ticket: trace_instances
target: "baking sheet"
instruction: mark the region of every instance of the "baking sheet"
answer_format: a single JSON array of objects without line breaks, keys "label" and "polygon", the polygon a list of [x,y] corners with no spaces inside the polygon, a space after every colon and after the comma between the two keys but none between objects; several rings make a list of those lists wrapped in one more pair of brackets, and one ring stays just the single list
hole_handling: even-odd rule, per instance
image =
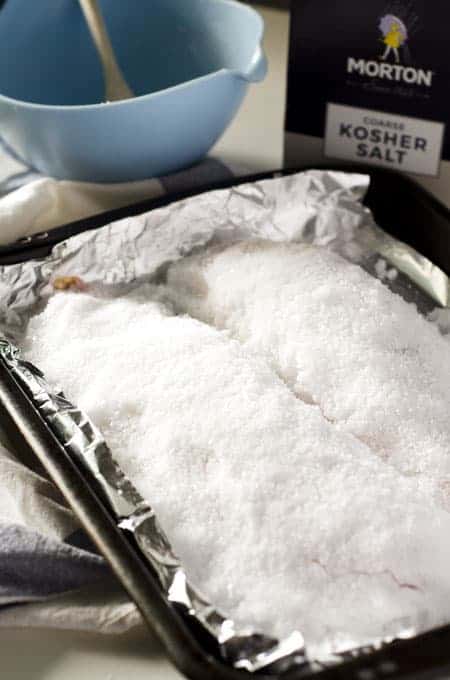
[{"label": "baking sheet", "polygon": [[[253,672],[270,667],[278,671],[305,664],[308,659],[300,630],[282,642],[252,632],[235,630],[233,622],[216,610],[187,581],[183,568],[172,551],[168,540],[159,526],[151,506],[142,498],[116,465],[101,434],[87,416],[47,385],[40,372],[22,361],[11,342],[20,344],[29,318],[52,293],[55,280],[65,276],[76,276],[92,290],[107,295],[119,295],[134,286],[157,277],[166,264],[210,243],[265,238],[276,241],[306,242],[329,247],[362,266],[408,300],[413,300],[424,314],[436,308],[443,312],[449,306],[450,288],[448,277],[414,250],[394,239],[376,227],[369,211],[361,203],[369,182],[367,176],[325,171],[307,172],[207,193],[76,236],[58,245],[46,260],[0,268],[0,327],[5,339],[0,344],[0,353],[16,377],[32,396],[40,411],[69,452],[90,471],[114,512],[120,527],[133,533],[143,553],[156,570],[162,587],[170,600],[184,607],[219,642],[225,659],[235,667]],[[337,661],[349,651],[344,643],[336,654],[319,660],[322,665]],[[394,631],[396,636],[412,636],[415,630]],[[390,640],[373,640],[374,649]]]}]

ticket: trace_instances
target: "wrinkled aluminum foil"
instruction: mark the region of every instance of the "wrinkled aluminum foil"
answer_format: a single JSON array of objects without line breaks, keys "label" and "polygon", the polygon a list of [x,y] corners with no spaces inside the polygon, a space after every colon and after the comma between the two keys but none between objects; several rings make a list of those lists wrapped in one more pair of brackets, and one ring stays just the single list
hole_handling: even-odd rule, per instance
[{"label": "wrinkled aluminum foil", "polygon": [[[225,661],[240,669],[280,673],[295,667],[322,668],[372,651],[392,642],[394,638],[378,640],[360,650],[353,650],[350,642],[332,654],[317,660],[309,659],[301,632],[295,631],[286,640],[278,641],[251,630],[237,630],[232,621],[217,610],[191,585],[151,507],[140,495],[118,466],[101,434],[89,417],[48,385],[39,369],[21,360],[17,346],[26,331],[27,321],[54,291],[53,283],[61,277],[76,277],[92,290],[106,296],[118,296],[144,281],[155,280],[167,264],[194,250],[211,243],[264,238],[272,240],[304,242],[329,247],[383,280],[393,291],[414,302],[422,313],[450,307],[450,282],[448,276],[411,248],[389,236],[374,224],[371,214],[361,203],[369,183],[367,176],[323,171],[311,171],[207,193],[73,237],[56,246],[49,258],[0,268],[0,356],[16,379],[27,392],[63,446],[91,475],[114,514],[119,528],[133,534],[142,553],[157,573],[161,586],[169,601],[179,605],[217,640]],[[415,630],[395,631],[395,638],[413,636]]]}]

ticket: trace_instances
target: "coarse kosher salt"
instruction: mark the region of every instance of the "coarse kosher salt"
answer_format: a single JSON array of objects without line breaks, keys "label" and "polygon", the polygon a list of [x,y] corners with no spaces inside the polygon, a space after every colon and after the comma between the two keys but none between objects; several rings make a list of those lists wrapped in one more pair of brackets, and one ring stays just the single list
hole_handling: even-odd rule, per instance
[{"label": "coarse kosher salt", "polygon": [[446,509],[450,511],[450,346],[435,326],[420,315],[413,304],[409,304],[359,267],[326,249],[307,245],[252,242],[209,251],[173,264],[168,271],[168,295],[180,310],[220,328],[226,328],[250,350],[265,358],[298,397],[318,406],[335,428],[357,437],[385,462],[393,466]]},{"label": "coarse kosher salt", "polygon": [[[262,351],[259,358],[226,333],[187,317],[176,316],[159,302],[162,293],[151,286],[143,286],[126,297],[100,300],[88,293],[58,293],[51,297],[45,309],[30,321],[23,349],[25,357],[43,370],[50,381],[64,387],[65,394],[87,412],[103,432],[118,462],[152,505],[193,582],[228,615],[263,632],[281,636],[301,629],[313,655],[343,642],[359,645],[411,625],[420,630],[446,622],[450,617],[450,516],[421,489],[416,477],[407,478],[350,433],[325,419],[319,407],[306,402],[278,377]],[[242,307],[235,307],[235,319],[249,313],[250,301],[243,296],[246,281],[250,288],[257,282],[254,268],[248,267],[243,278],[236,263],[235,276],[242,284]],[[274,343],[287,329],[270,325],[288,312],[269,297],[264,331],[273,328]],[[205,294],[206,260],[200,260],[196,292]],[[224,275],[224,301],[233,301],[229,266]],[[192,279],[194,260],[176,272],[182,282]],[[330,327],[329,342],[335,345],[345,337],[339,326],[334,337]],[[278,290],[280,303],[286,300],[287,287]],[[311,264],[303,263],[315,275],[314,253]],[[346,323],[362,310],[353,308]],[[319,359],[317,369],[320,378],[324,371]],[[324,319],[319,289],[317,303]],[[367,328],[367,346],[374,329]],[[268,295],[270,288],[262,287],[260,295]],[[286,271],[293,270],[288,257]]]}]

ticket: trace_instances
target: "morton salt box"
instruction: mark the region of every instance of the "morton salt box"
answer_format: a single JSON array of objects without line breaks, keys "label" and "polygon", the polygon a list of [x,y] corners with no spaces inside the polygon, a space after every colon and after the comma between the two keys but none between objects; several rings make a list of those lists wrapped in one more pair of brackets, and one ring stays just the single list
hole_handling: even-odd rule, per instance
[{"label": "morton salt box", "polygon": [[291,0],[291,26],[285,144],[285,166],[342,161],[371,164],[411,174],[450,207],[450,4],[449,0]]}]

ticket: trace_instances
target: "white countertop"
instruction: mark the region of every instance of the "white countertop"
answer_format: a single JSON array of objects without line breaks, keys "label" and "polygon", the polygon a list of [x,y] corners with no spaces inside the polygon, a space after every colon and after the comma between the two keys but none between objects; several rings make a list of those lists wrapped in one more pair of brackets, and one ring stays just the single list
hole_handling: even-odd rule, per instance
[{"label": "white countertop", "polygon": [[[119,636],[108,636],[66,631],[44,630],[10,630],[0,629],[0,675],[7,680],[126,680],[174,680],[181,677],[165,658],[164,652],[148,631],[144,628]],[[269,62],[269,74],[263,83],[252,86],[242,107],[233,123],[213,150],[213,155],[241,165],[253,171],[269,170],[281,167],[282,159],[282,145],[288,35],[288,13],[265,8],[260,8],[266,23],[265,47]]]}]

